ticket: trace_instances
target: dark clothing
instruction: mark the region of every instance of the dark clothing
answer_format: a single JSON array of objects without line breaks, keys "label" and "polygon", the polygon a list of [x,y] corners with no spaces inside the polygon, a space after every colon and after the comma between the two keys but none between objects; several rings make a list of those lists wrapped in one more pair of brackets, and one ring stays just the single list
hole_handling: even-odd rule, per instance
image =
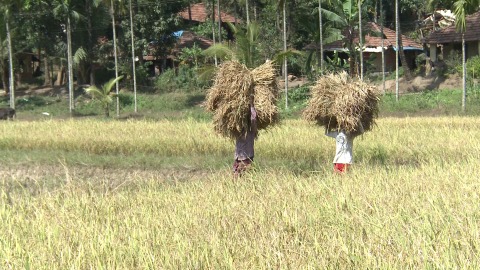
[{"label": "dark clothing", "polygon": [[235,149],[233,169],[234,173],[239,175],[250,166],[253,160],[254,156],[254,142],[257,135],[257,114],[255,109],[252,105],[250,108],[250,128],[245,133],[245,134],[237,138],[235,144]]},{"label": "dark clothing", "polygon": [[240,161],[249,159],[253,159],[254,155],[254,142],[256,135],[256,133],[252,131],[247,131],[246,135],[240,137],[236,139],[235,148],[235,154],[234,156],[235,160],[240,160]]}]

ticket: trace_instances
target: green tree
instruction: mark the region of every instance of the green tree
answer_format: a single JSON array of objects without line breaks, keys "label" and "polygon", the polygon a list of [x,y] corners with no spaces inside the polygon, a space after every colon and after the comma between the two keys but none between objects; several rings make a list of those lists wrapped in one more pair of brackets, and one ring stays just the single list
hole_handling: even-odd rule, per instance
[{"label": "green tree", "polygon": [[85,89],[86,92],[101,103],[105,113],[105,117],[109,117],[110,106],[113,102],[113,97],[115,97],[118,95],[111,91],[113,87],[117,82],[123,78],[123,76],[119,76],[121,77],[114,78],[109,81],[106,83],[100,88],[99,88],[95,86],[91,86]]}]

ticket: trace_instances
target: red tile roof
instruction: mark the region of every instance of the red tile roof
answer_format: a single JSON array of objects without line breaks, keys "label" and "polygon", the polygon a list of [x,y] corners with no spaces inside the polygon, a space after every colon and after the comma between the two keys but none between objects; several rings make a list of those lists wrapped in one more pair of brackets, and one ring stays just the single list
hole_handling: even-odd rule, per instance
[{"label": "red tile roof", "polygon": [[[369,33],[365,35],[364,46],[367,48],[374,48],[381,47],[382,38],[380,36],[381,30],[380,26],[372,22],[368,22],[363,29],[363,33]],[[385,36],[384,41],[384,47],[396,47],[396,32],[388,28],[384,27],[383,31]],[[423,48],[421,44],[411,39],[404,35],[402,35],[402,41],[404,47],[412,47],[416,48],[421,49]],[[344,40],[339,40],[334,42],[324,45],[324,50],[331,50],[340,48],[344,48]],[[304,48],[310,50],[316,49],[318,47],[318,43],[311,43]],[[357,30],[354,34],[354,43],[358,44],[359,40]],[[344,31],[344,36],[346,36],[346,31]]]},{"label": "red tile roof", "polygon": [[[202,3],[197,3],[199,4],[194,4],[190,6],[191,12],[191,20],[194,21],[200,22],[204,22],[209,18],[211,14],[207,11],[204,4]],[[235,17],[231,15],[221,11],[221,21],[224,22],[232,22],[230,23],[240,22],[239,18],[235,20]],[[179,13],[179,14],[182,18],[186,20],[190,20],[188,9],[188,8]],[[218,21],[218,13],[216,9],[215,10],[215,20]]]},{"label": "red tile roof", "polygon": [[[433,32],[427,37],[426,42],[429,44],[440,44],[456,42],[461,42],[462,38],[462,34],[456,31],[455,24],[446,28]],[[480,40],[480,11],[475,13],[467,16],[466,21],[465,41],[476,41]]]}]

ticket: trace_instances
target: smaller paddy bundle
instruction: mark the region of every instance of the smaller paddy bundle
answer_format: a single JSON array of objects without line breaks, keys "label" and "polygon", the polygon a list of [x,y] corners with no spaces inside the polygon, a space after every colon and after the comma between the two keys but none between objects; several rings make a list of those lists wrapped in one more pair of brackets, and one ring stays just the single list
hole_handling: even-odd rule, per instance
[{"label": "smaller paddy bundle", "polygon": [[250,127],[250,103],[252,99],[257,113],[257,129],[264,129],[279,122],[279,115],[276,103],[278,99],[278,87],[275,79],[276,75],[275,68],[271,62],[267,62],[251,71],[237,61],[227,61],[222,64],[217,71],[213,85],[207,94],[206,101],[206,109],[214,114],[213,119],[215,131],[221,135],[234,139],[244,134]]},{"label": "smaller paddy bundle", "polygon": [[357,78],[350,78],[346,72],[335,74],[331,74],[321,77],[311,89],[311,97],[307,107],[303,114],[304,118],[309,121],[315,121],[318,125],[323,126],[329,131],[342,130],[349,134],[358,135],[364,131],[368,131],[372,129],[378,113],[378,108],[379,94],[376,87]]},{"label": "smaller paddy bundle", "polygon": [[258,129],[265,129],[278,123],[279,121],[279,114],[277,104],[279,91],[278,90],[278,86],[276,80],[276,71],[271,61],[267,61],[266,63],[252,70],[254,85],[254,105],[257,112],[257,123]]}]

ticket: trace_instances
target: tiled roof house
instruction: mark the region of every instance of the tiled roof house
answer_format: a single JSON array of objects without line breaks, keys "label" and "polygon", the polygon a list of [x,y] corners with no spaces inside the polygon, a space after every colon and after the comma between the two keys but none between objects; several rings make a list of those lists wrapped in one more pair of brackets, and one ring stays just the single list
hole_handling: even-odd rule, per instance
[{"label": "tiled roof house", "polygon": [[[365,58],[363,59],[372,61],[373,66],[377,72],[382,70],[381,65],[382,39],[380,35],[381,33],[381,27],[373,22],[369,22],[363,26],[363,33],[366,33],[364,43],[363,53]],[[384,35],[385,62],[386,70],[391,71],[395,69],[396,32],[388,28],[384,27],[383,31]],[[411,39],[404,35],[402,35],[403,48],[410,67],[415,66],[415,58],[423,49],[423,45]],[[348,52],[343,40],[339,40],[322,46],[327,56],[335,51],[340,52]],[[307,50],[318,50],[318,44],[311,43],[304,48]],[[358,32],[354,32],[354,43],[358,45],[359,41]],[[346,36],[347,32],[344,32],[344,36]]]},{"label": "tiled roof house", "polygon": [[[451,51],[461,51],[462,35],[459,31],[458,33],[454,24],[448,27],[431,33],[425,40],[426,43],[430,45],[430,58],[435,62],[439,57],[437,56],[447,57]],[[466,55],[467,59],[480,54],[480,12],[477,12],[466,17],[466,30],[464,34],[466,45]]]}]

